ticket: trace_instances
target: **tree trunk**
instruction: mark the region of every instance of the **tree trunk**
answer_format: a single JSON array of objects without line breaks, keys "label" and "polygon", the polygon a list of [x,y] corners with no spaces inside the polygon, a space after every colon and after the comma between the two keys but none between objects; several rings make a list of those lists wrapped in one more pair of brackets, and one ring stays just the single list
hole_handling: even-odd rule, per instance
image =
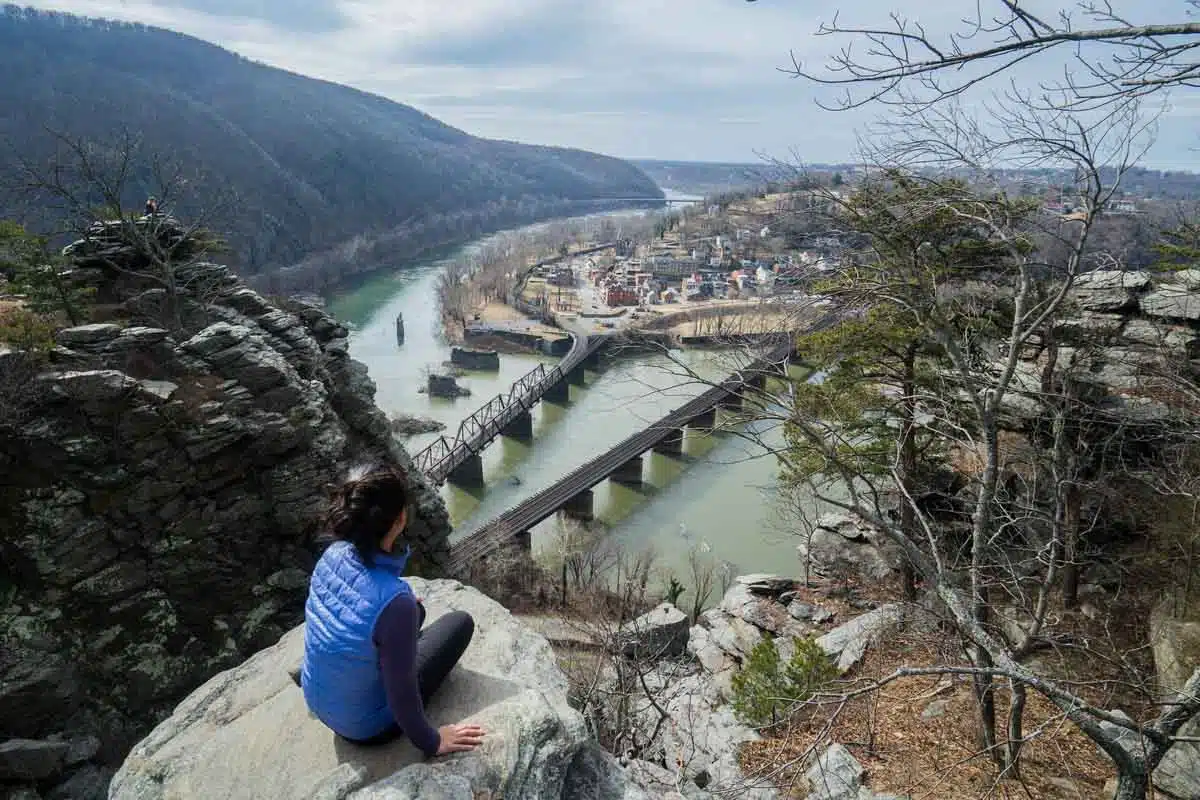
[{"label": "tree trunk", "polygon": [[[997,747],[994,678],[987,674],[977,674],[972,678],[979,718],[979,745],[995,762],[1000,769],[1004,769],[1004,755]],[[986,670],[995,666],[992,656],[983,646],[972,644],[969,649],[973,666],[981,670]],[[976,598],[973,612],[976,622],[982,626],[986,625],[988,618],[988,600],[986,588],[980,587],[980,596]]]},{"label": "tree trunk", "polygon": [[[915,361],[917,352],[915,344],[910,344],[905,352],[902,390],[904,394],[903,415],[901,422],[900,464],[899,477],[907,496],[901,502],[901,530],[906,537],[915,542],[920,540],[917,530],[916,510],[908,499],[914,496],[914,485],[918,461],[917,445],[914,434],[916,407],[915,395],[916,391]],[[910,561],[902,555],[901,574],[905,602],[915,603],[917,599],[915,571]]]},{"label": "tree trunk", "polygon": [[[999,768],[1004,769],[1003,755],[997,747],[996,726],[996,714],[994,688],[994,679],[989,675],[974,675],[973,681],[980,726],[979,731],[979,747],[987,753],[996,763]],[[992,667],[992,661],[989,655],[981,649],[975,647],[976,651],[972,658],[974,667],[985,669]]]},{"label": "tree trunk", "polygon": [[1078,487],[1072,484],[1067,491],[1064,526],[1063,559],[1063,603],[1066,608],[1074,608],[1078,603],[1078,593],[1080,566],[1078,559],[1078,541],[1080,529],[1082,494]]},{"label": "tree trunk", "polygon": [[1117,789],[1112,800],[1146,800],[1149,788],[1149,775],[1144,766],[1139,764],[1133,767],[1124,769],[1119,768]]},{"label": "tree trunk", "polygon": [[1010,681],[1011,701],[1008,716],[1008,732],[1007,751],[1006,755],[1008,774],[1014,778],[1020,779],[1020,757],[1023,744],[1023,715],[1026,704],[1026,690],[1025,685],[1017,681]]}]

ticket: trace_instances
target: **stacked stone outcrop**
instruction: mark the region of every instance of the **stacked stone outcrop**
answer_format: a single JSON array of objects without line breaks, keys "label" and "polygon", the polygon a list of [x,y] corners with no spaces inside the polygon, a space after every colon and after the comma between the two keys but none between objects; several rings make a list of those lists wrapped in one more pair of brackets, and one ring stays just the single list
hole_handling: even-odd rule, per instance
[{"label": "stacked stone outcrop", "polygon": [[217,264],[197,263],[176,268],[178,311],[174,324],[163,320],[163,285],[119,269],[121,253],[107,251],[103,261],[77,272],[76,279],[92,282],[103,321],[61,330],[53,350],[34,362],[29,353],[0,349],[0,374],[26,376],[5,394],[10,406],[0,418],[0,755],[0,788],[19,785],[49,797],[104,797],[108,778],[135,741],[201,682],[274,642],[302,618],[308,574],[319,551],[314,539],[329,486],[341,480],[350,465],[368,458],[396,463],[409,472],[416,493],[415,566],[430,575],[445,558],[450,527],[444,506],[392,436],[364,366],[348,357],[347,330],[314,304],[269,302]]}]

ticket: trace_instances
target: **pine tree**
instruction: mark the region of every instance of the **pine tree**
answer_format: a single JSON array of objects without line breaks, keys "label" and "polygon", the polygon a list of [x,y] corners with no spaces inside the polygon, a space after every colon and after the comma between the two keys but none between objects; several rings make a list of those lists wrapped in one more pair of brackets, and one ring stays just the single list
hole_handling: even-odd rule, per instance
[{"label": "pine tree", "polygon": [[19,225],[9,221],[0,221],[0,273],[4,273],[17,293],[24,295],[27,308],[34,313],[49,317],[62,313],[72,325],[79,325],[84,319],[86,306],[93,292],[72,282],[66,271],[62,257],[52,252],[46,239],[29,233]]}]

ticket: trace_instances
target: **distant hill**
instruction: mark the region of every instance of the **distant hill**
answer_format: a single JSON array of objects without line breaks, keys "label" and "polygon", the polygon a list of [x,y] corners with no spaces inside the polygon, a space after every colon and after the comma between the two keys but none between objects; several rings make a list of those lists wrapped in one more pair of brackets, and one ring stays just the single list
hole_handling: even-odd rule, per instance
[{"label": "distant hill", "polygon": [[[353,239],[358,245],[374,236],[388,238],[390,248],[373,256],[390,258],[529,219],[594,208],[596,198],[661,197],[661,191],[647,175],[626,161],[579,150],[534,146],[477,138],[407,106],[357,90],[258,64],[211,44],[168,30],[5,6],[0,19],[0,141],[24,158],[45,158],[50,144],[46,128],[104,142],[118,131],[125,128],[143,138],[145,152],[167,154],[204,170],[192,193],[200,198],[228,189],[238,198],[236,215],[220,226],[234,247],[234,264],[249,276],[272,271]],[[126,201],[140,207],[148,181],[135,182]],[[21,211],[10,199],[0,212],[10,216]]]},{"label": "distant hill", "polygon": [[707,195],[733,190],[759,186],[783,177],[783,170],[769,164],[698,162],[651,160],[634,160],[633,163],[663,187],[688,194]]}]

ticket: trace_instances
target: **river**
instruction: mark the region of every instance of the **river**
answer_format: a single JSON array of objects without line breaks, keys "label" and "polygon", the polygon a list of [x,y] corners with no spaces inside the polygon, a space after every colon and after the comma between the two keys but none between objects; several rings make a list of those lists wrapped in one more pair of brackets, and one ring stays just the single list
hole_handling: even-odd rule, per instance
[{"label": "river", "polygon": [[[777,463],[749,440],[729,432],[705,433],[688,430],[682,459],[647,453],[640,490],[605,481],[595,487],[594,512],[610,536],[630,550],[653,547],[659,567],[686,580],[689,551],[698,549],[736,574],[759,571],[797,574],[800,566],[776,487]],[[459,537],[548,485],[703,390],[664,355],[608,360],[599,373],[588,372],[585,387],[571,387],[571,399],[566,407],[542,402],[533,409],[534,437],[528,444],[500,436],[483,453],[486,488],[475,492],[447,484],[441,489]],[[385,411],[432,417],[447,424],[451,435],[461,420],[544,359],[530,355],[502,355],[500,372],[470,372],[461,381],[473,395],[450,401],[418,393],[428,367],[449,359],[449,345],[439,336],[435,294],[437,276],[454,253],[445,258],[423,261],[389,273],[377,273],[361,285],[330,298],[330,312],[350,326],[350,353],[365,364],[378,387],[377,402]],[[706,379],[723,377],[730,364],[724,355],[700,351],[679,351],[673,355]],[[553,546],[565,522],[556,514],[532,531],[535,553]],[[394,319],[403,312],[407,338],[402,346],[396,345]],[[412,453],[422,448],[439,434],[412,437],[407,444]],[[765,430],[766,440],[777,442],[778,433]],[[487,238],[462,250],[481,246]]]}]

